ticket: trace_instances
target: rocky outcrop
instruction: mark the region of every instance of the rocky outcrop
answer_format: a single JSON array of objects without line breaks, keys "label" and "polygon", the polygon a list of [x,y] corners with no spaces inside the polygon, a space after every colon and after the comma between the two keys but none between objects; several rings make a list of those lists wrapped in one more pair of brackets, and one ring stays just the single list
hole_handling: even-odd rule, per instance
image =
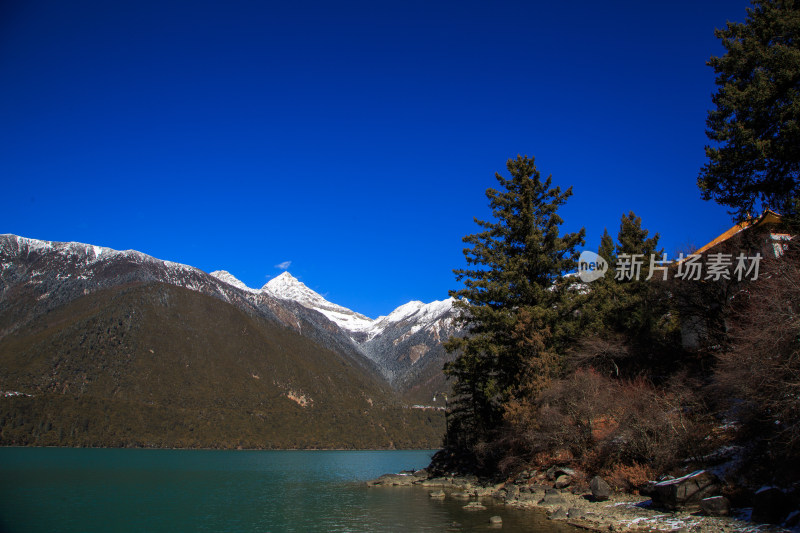
[{"label": "rocky outcrop", "polygon": [[371,487],[378,486],[410,486],[419,480],[412,475],[402,474],[384,474],[378,478],[367,482],[367,486]]},{"label": "rocky outcrop", "polygon": [[702,512],[708,516],[729,516],[731,511],[731,505],[729,499],[722,495],[706,498],[700,501],[699,505]]},{"label": "rocky outcrop", "polygon": [[[372,319],[346,308],[330,302],[298,280],[285,272],[265,285],[259,293],[268,295],[285,303],[293,303],[295,315],[311,322],[335,338],[339,348],[355,349],[375,366],[383,377],[410,402],[430,406],[435,393],[447,392],[449,388],[442,370],[444,363],[452,358],[444,349],[443,344],[450,336],[460,334],[460,327],[456,321],[457,311],[452,298],[426,304],[419,301],[409,302],[397,308],[388,315]],[[224,272],[221,278],[235,284],[237,280]],[[436,407],[445,406],[440,400]]]},{"label": "rocky outcrop", "polygon": [[[648,497],[626,494],[614,494],[606,482],[598,477],[591,479],[598,489],[598,496],[604,496],[608,487],[608,497],[602,500],[576,486],[561,490],[551,487],[555,480],[548,480],[548,474],[527,471],[502,483],[494,483],[471,476],[442,476],[416,480],[411,483],[423,489],[437,489],[430,492],[430,498],[443,499],[449,498],[472,501],[461,507],[467,512],[488,509],[492,500],[513,508],[534,509],[547,512],[549,519],[563,522],[587,531],[694,531],[702,533],[743,533],[754,530],[753,524],[723,515],[729,503],[726,498],[713,496],[701,499],[699,505],[704,511],[704,516],[686,508],[667,513],[654,506]],[[705,472],[696,472],[660,486],[688,487],[693,483],[699,490],[687,492],[697,495],[712,486],[715,478],[707,476]],[[489,521],[495,527],[502,527],[502,517],[495,515]],[[368,482],[371,487],[392,484]],[[579,480],[581,474],[572,471],[572,476]],[[393,474],[378,479],[393,480]],[[554,470],[549,477],[557,476]]]},{"label": "rocky outcrop", "polygon": [[652,496],[655,505],[671,510],[690,509],[698,509],[701,500],[713,496],[719,495],[721,488],[719,479],[713,474],[704,470],[700,470],[679,478],[660,482],[653,485]]}]

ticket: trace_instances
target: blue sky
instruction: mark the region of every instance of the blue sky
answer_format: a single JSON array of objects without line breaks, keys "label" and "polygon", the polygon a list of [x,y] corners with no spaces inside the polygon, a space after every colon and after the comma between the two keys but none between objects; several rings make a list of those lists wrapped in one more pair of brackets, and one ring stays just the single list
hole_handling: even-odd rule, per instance
[{"label": "blue sky", "polygon": [[0,231],[38,239],[82,242],[141,252],[207,270],[226,269],[252,287],[260,287],[284,268],[332,301],[375,317],[411,300],[445,299],[448,290],[458,288],[451,270],[463,266],[462,237],[477,230],[472,217],[488,218],[485,192],[510,156],[535,155],[538,168],[562,187],[573,186],[574,195],[562,211],[565,232],[587,227],[587,248],[595,250],[605,226],[616,236],[622,213],[634,210],[647,228],[660,232],[667,253],[691,243],[700,246],[732,225],[725,209],[700,199],[695,180],[704,161],[705,119],[714,89],[713,72],[704,62],[723,51],[713,32],[728,20],[743,21],[748,1],[415,2],[112,1],[10,0],[0,4]]}]

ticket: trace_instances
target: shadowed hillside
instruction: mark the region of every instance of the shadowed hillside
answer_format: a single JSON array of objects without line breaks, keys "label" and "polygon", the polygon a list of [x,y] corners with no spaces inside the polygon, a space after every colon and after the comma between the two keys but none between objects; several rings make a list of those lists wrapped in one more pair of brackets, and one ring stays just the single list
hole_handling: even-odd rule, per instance
[{"label": "shadowed hillside", "polygon": [[440,445],[444,422],[442,413],[400,408],[385,385],[355,361],[323,347],[291,330],[208,295],[167,284],[138,282],[95,292],[43,312],[3,338],[0,347],[0,390],[24,393],[0,399],[0,444],[104,446],[271,447],[281,448],[308,447],[435,447]]}]

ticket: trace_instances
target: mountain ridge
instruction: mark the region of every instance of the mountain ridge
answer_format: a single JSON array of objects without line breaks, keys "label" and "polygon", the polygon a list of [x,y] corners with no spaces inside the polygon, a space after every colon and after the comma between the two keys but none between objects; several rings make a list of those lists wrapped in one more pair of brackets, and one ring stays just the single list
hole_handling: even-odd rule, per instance
[{"label": "mountain ridge", "polygon": [[[407,400],[428,403],[434,394],[448,388],[440,369],[448,357],[440,343],[459,332],[453,298],[426,304],[414,300],[400,306],[387,315],[373,319],[329,301],[286,272],[269,281],[260,289],[252,289],[224,269],[208,273],[189,265],[161,260],[134,250],[120,251],[84,243],[45,241],[6,234],[0,236],[0,311],[6,311],[0,318],[0,339],[28,320],[93,291],[130,282],[163,282],[206,294],[237,306],[248,313],[267,317],[346,355],[352,360],[377,372],[402,394],[416,387],[418,393]],[[29,286],[24,301],[15,301],[8,294],[27,282]],[[424,374],[422,380],[430,384],[421,388],[417,378]]]},{"label": "mountain ridge", "polygon": [[120,251],[78,243],[59,243],[0,234],[0,391],[0,444],[32,445],[198,447],[435,447],[443,421],[439,414],[408,408],[384,378],[380,369],[342,330],[321,313],[293,301],[277,299],[265,291],[250,291],[230,283],[236,279],[217,271],[216,277],[190,266],[156,259],[136,251]]},{"label": "mountain ridge", "polygon": [[[286,271],[265,284],[260,291],[319,313],[336,325],[363,354],[377,365],[384,377],[397,389],[407,392],[406,397],[415,402],[430,403],[437,392],[447,392],[449,387],[442,373],[442,365],[450,358],[441,344],[449,337],[461,333],[456,318],[455,298],[425,303],[417,300],[411,301],[399,306],[387,315],[372,319],[327,300]],[[241,283],[238,279],[233,278],[233,283]]]}]

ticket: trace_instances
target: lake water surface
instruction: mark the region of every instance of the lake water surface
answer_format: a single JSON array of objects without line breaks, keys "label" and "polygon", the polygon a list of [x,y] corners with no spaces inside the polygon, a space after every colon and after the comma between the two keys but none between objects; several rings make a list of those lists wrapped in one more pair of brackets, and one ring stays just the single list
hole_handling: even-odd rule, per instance
[{"label": "lake water surface", "polygon": [[549,522],[538,513],[491,506],[487,511],[465,511],[464,502],[451,499],[440,501],[428,498],[428,491],[419,487],[367,488],[363,482],[384,473],[426,467],[433,451],[241,451],[37,448],[0,448],[0,529],[3,533],[30,532],[340,532],[489,531],[488,518],[499,514],[504,520],[502,531],[566,532],[575,530]]}]

